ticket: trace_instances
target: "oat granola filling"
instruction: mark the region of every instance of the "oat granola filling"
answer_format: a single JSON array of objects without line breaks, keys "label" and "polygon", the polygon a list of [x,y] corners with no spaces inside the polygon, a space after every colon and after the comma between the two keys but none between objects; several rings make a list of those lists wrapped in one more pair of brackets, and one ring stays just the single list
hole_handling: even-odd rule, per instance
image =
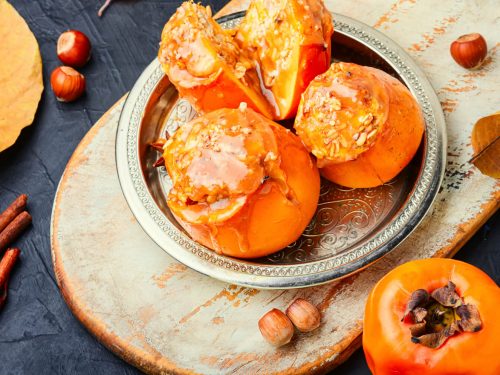
[{"label": "oat granola filling", "polygon": [[388,97],[382,84],[375,75],[369,72],[369,68],[347,63],[334,63],[327,72],[315,78],[304,93],[298,112],[295,124],[296,131],[306,145],[318,159],[318,166],[322,167],[328,164],[342,163],[357,158],[373,146],[378,136],[382,133],[384,124],[388,115]]},{"label": "oat granola filling", "polygon": [[285,180],[284,174],[280,167],[280,159],[275,135],[270,126],[262,121],[255,112],[242,106],[240,109],[211,112],[184,125],[167,141],[164,147],[165,164],[174,185],[168,196],[169,205],[180,208],[184,215],[188,215],[190,211],[181,208],[192,208],[192,216],[183,218],[191,222],[214,222],[226,220],[242,208],[248,196],[253,193],[268,179]]},{"label": "oat granola filling", "polygon": [[315,44],[327,46],[328,41],[333,31],[330,14],[321,1],[313,0],[300,0],[296,1],[282,0],[261,0],[252,2],[235,38],[241,46],[248,49],[254,53],[261,67],[263,80],[266,87],[271,88],[277,81],[282,73],[287,71],[292,63],[297,60],[298,50],[304,45]]},{"label": "oat granola filling", "polygon": [[227,30],[223,30],[220,25],[211,18],[211,9],[191,2],[184,2],[177,10],[166,25],[162,33],[160,48],[159,59],[171,80],[185,88],[193,87],[202,84],[208,84],[216,79],[221,72],[223,67],[229,68],[236,77],[252,87],[258,88],[258,79],[254,71],[250,77],[246,74],[248,69],[253,70],[253,63],[238,47]]}]

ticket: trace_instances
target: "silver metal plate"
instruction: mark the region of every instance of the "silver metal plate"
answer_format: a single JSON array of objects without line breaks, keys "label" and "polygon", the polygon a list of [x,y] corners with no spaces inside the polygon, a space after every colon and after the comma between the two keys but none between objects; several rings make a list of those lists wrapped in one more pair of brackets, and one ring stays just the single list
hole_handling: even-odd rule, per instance
[{"label": "silver metal plate", "polygon": [[[419,151],[407,168],[391,182],[380,187],[369,189],[346,189],[323,180],[319,204],[315,216],[299,239],[281,251],[267,257],[253,260],[242,260],[220,255],[192,240],[177,223],[166,204],[166,196],[171,184],[164,168],[151,167],[158,155],[148,144],[193,118],[197,114],[187,101],[180,99],[156,59],[147,67],[130,92],[121,114],[116,141],[116,155],[119,180],[125,197],[137,220],[149,236],[168,253],[182,263],[206,275],[228,282],[256,288],[295,288],[319,284],[343,277],[360,270],[389,252],[408,236],[426,214],[438,191],[444,171],[446,143],[445,122],[439,101],[426,77],[405,51],[381,33],[364,24],[342,15],[333,14],[335,31],[332,41],[334,59],[373,66],[384,70],[402,81],[418,100],[425,118],[426,131]],[[218,21],[226,28],[234,27],[240,22],[245,12],[240,12],[222,18]]]}]

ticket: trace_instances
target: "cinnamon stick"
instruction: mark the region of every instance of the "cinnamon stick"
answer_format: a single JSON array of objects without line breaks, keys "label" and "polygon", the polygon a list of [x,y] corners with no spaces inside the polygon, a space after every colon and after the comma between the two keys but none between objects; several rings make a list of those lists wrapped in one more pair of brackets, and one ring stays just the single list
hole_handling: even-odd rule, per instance
[{"label": "cinnamon stick", "polygon": [[30,224],[32,220],[31,215],[27,211],[23,211],[23,212],[16,216],[0,233],[0,252],[11,244]]},{"label": "cinnamon stick", "polygon": [[13,220],[25,209],[27,202],[28,197],[24,193],[15,199],[7,208],[7,209],[0,214],[0,232]]},{"label": "cinnamon stick", "polygon": [[3,257],[0,262],[0,286],[3,286],[7,281],[11,271],[15,264],[20,254],[20,248],[9,248],[5,253]]},{"label": "cinnamon stick", "polygon": [[7,291],[8,285],[6,282],[4,285],[0,286],[0,310],[2,309],[4,305],[7,298]]},{"label": "cinnamon stick", "polygon": [[156,142],[150,143],[150,146],[156,150],[157,151],[163,153],[164,151],[163,147],[165,143],[165,142],[158,141]]},{"label": "cinnamon stick", "polygon": [[153,165],[154,168],[161,167],[159,166],[164,166],[165,164],[165,160],[163,156],[161,156]]},{"label": "cinnamon stick", "polygon": [[18,259],[21,251],[17,248],[11,248],[6,251],[3,257],[0,262],[0,310],[4,305],[7,298],[8,280],[10,273]]}]

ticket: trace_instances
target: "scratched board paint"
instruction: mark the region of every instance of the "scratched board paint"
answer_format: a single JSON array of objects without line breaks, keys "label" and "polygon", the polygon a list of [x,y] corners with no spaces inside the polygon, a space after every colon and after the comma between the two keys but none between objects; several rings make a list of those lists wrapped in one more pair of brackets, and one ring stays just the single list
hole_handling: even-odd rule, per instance
[{"label": "scratched board paint", "polygon": [[[65,299],[77,318],[110,349],[134,365],[148,372],[209,373],[299,373],[322,372],[339,364],[359,346],[364,302],[372,285],[396,265],[412,259],[434,256],[451,256],[498,207],[500,198],[500,182],[484,176],[467,162],[471,159],[470,131],[477,118],[498,110],[498,91],[496,83],[500,81],[499,52],[500,29],[495,22],[497,12],[496,1],[463,2],[459,1],[365,1],[357,7],[346,1],[325,1],[331,9],[375,26],[404,47],[421,66],[435,87],[445,111],[448,131],[448,163],[443,186],[430,213],[418,228],[401,246],[372,266],[349,278],[322,286],[300,290],[272,291],[248,289],[210,279],[189,269],[173,260],[147,237],[136,222],[121,193],[112,155],[115,133],[122,100],[99,121],[83,140],[68,165],[60,185],[54,208],[52,245],[56,276]],[[262,340],[256,326],[258,318],[272,307],[284,309],[295,297],[306,297],[319,306],[323,316],[322,326],[316,332],[297,335],[289,346],[273,349]],[[448,53],[449,44],[455,37],[471,31],[483,33],[490,46],[490,54],[482,71],[469,72],[454,64]],[[227,12],[239,11],[243,4],[230,3]]]}]

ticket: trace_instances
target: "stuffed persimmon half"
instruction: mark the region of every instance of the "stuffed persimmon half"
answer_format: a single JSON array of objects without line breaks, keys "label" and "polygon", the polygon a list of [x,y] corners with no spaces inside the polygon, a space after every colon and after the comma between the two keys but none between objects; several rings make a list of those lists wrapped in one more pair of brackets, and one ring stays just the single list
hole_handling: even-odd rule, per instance
[{"label": "stuffed persimmon half", "polygon": [[274,117],[274,110],[261,91],[258,73],[253,62],[245,52],[239,48],[229,32],[222,29],[212,17],[210,9],[191,2],[184,2],[177,10],[167,23],[163,29],[158,57],[163,69],[182,97],[186,98],[195,108],[198,112],[203,113],[224,107],[238,108],[240,102],[245,102],[252,108],[270,118]]},{"label": "stuffed persimmon half", "polygon": [[302,92],[314,77],[328,69],[331,55],[331,36],[333,32],[332,18],[321,0],[253,0],[240,27],[234,30],[223,30],[212,17],[209,9],[191,2],[184,2],[166,24],[163,31],[158,56],[164,70],[182,97],[186,98],[199,112],[204,113],[221,108],[238,108],[239,102],[246,102],[251,108],[272,119],[286,119],[295,115]]},{"label": "stuffed persimmon half", "polygon": [[407,88],[399,81],[381,70],[349,63],[335,63],[323,74],[316,77],[310,84],[302,96],[294,126],[297,133],[307,147],[316,157],[321,174],[328,179],[340,185],[356,188],[364,188],[378,186],[392,179],[406,167],[418,150],[425,128],[424,120],[417,102]]},{"label": "stuffed persimmon half", "polygon": [[222,109],[205,114],[180,127],[165,144],[163,156],[166,168],[172,180],[172,186],[167,199],[167,204],[178,221],[193,239],[219,253],[240,258],[252,258],[264,256],[280,250],[296,240],[301,234],[313,216],[318,202],[320,185],[319,173],[312,159],[298,137],[288,130],[243,105],[238,109]]},{"label": "stuffed persimmon half", "polygon": [[330,65],[331,51],[331,37],[333,33],[333,25],[331,15],[324,5],[322,0],[252,0],[235,37],[238,43],[259,65],[265,90],[270,90],[270,97],[276,107],[275,119],[286,119],[295,115],[302,93],[314,77],[326,71]]}]

